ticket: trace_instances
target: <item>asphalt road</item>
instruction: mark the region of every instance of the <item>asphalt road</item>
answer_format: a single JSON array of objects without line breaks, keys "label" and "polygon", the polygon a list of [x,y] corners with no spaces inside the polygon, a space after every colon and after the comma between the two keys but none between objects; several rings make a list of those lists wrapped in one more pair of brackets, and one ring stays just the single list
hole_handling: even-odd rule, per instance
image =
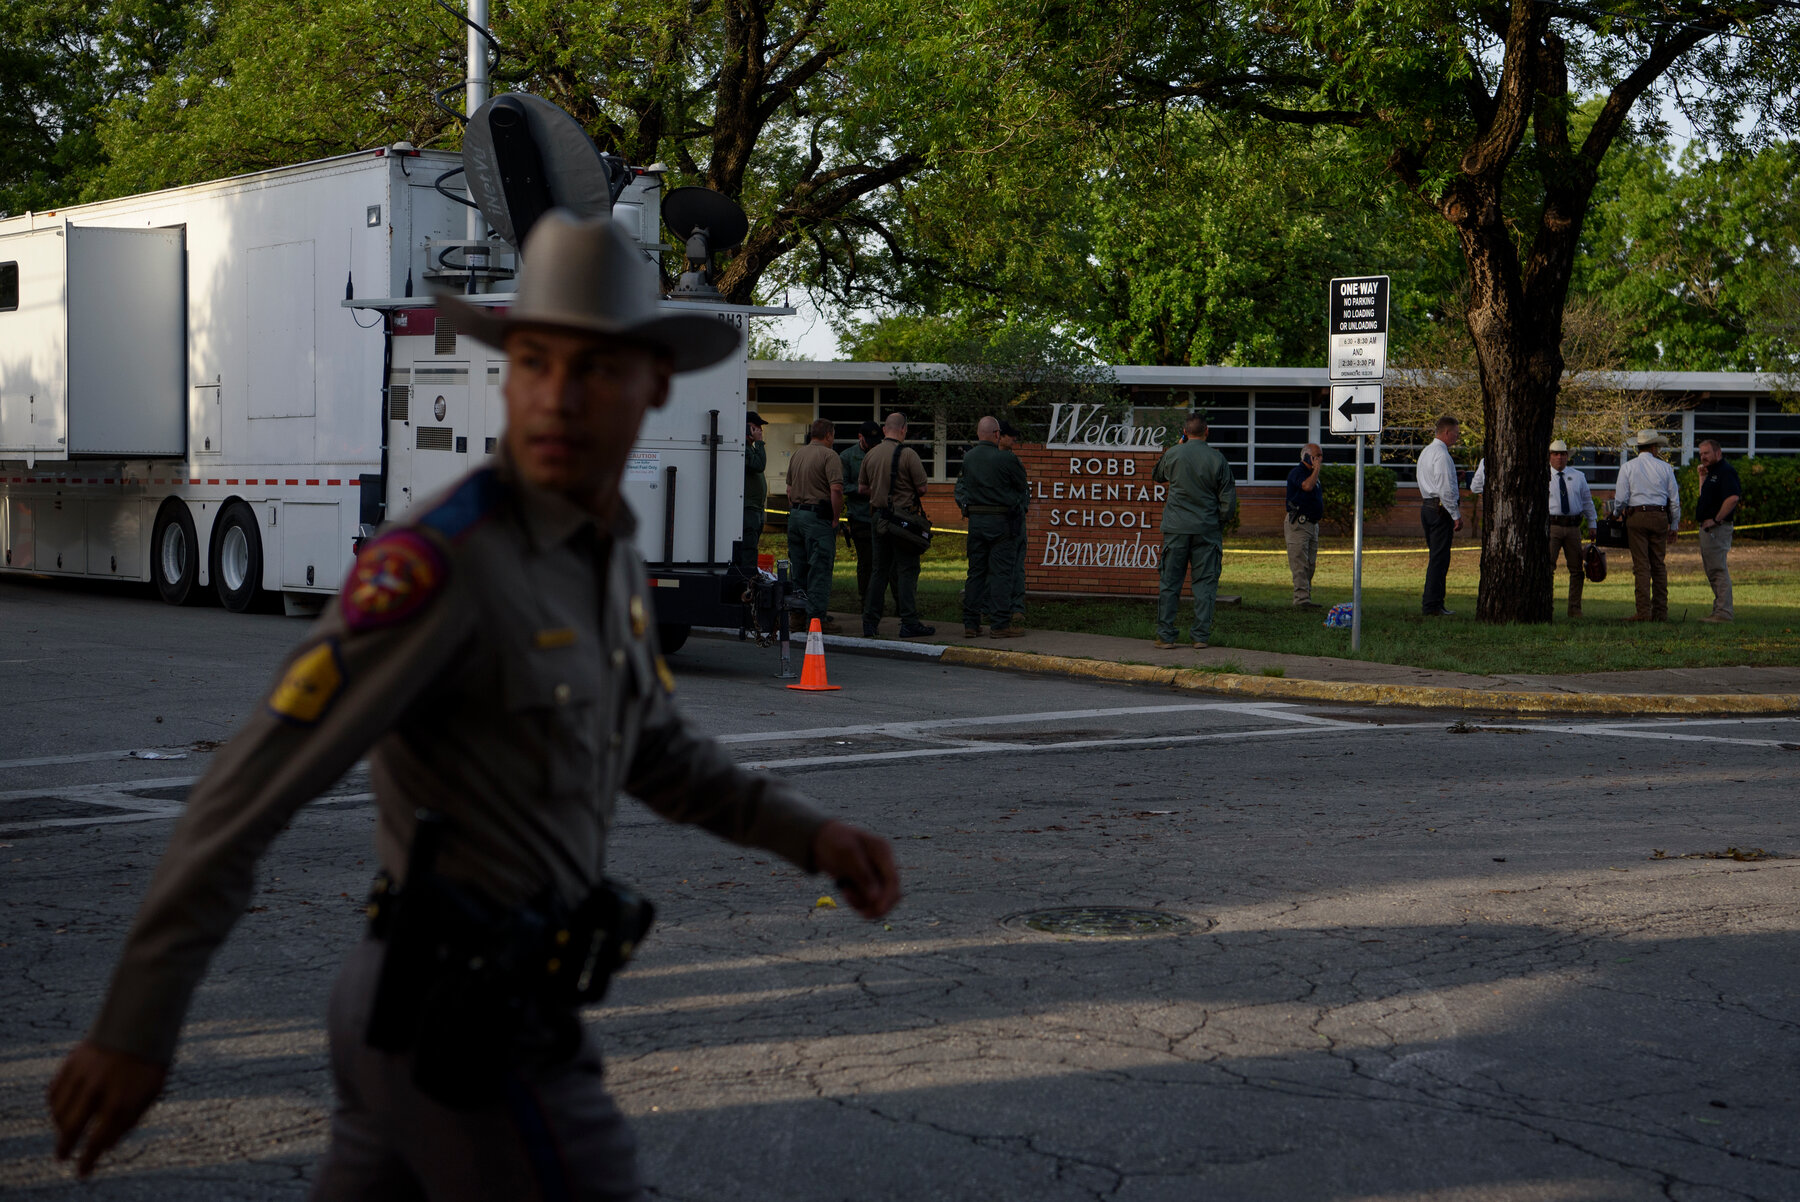
[{"label": "asphalt road", "polygon": [[[830,695],[782,689],[769,651],[698,639],[676,659],[682,699],[745,760],[791,776],[828,807],[895,839],[909,895],[886,924],[815,905],[827,883],[627,807],[611,868],[656,898],[663,916],[636,965],[590,1018],[607,1052],[611,1085],[637,1127],[654,1196],[673,1199],[1418,1200],[1800,1198],[1800,988],[1795,811],[1800,721],[1515,721],[1467,715],[1210,701],[1205,696],[834,655]],[[0,581],[0,1188],[19,1198],[302,1199],[331,1105],[320,1018],[337,959],[354,940],[372,863],[367,783],[355,772],[301,815],[267,860],[259,893],[198,997],[169,1094],[90,1188],[76,1188],[51,1160],[40,1093],[57,1060],[90,1020],[120,939],[188,785],[263,691],[298,621],[163,606],[105,591]],[[1099,905],[1157,910],[1186,924],[1144,938],[1049,934],[1018,916],[1040,909]],[[1765,860],[1702,859],[1730,848],[1778,853]]]}]

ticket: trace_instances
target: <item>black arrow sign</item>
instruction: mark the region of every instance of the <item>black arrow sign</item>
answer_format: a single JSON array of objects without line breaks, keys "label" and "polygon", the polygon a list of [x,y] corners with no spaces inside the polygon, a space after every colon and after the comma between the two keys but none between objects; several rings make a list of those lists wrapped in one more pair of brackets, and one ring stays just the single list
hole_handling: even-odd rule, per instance
[{"label": "black arrow sign", "polygon": [[1359,415],[1372,414],[1376,412],[1377,402],[1372,400],[1360,401],[1355,399],[1356,393],[1351,393],[1339,407],[1337,412],[1347,420]]}]

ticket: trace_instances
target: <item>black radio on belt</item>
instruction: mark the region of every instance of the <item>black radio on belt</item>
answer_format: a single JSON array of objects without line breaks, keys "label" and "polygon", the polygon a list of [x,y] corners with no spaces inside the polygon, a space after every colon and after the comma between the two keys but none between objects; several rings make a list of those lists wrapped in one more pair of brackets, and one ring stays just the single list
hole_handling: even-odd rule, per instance
[{"label": "black radio on belt", "polygon": [[403,887],[385,873],[378,877],[369,899],[370,934],[387,945],[365,1036],[367,1045],[383,1051],[414,1054],[414,1084],[449,1106],[477,1106],[490,1102],[510,1071],[562,1062],[574,1054],[581,1041],[577,1007],[602,998],[613,975],[628,962],[654,922],[654,905],[631,889],[606,880],[572,909],[551,896],[528,906],[504,907],[467,886],[441,877],[434,868],[448,824],[439,813],[420,811]]}]

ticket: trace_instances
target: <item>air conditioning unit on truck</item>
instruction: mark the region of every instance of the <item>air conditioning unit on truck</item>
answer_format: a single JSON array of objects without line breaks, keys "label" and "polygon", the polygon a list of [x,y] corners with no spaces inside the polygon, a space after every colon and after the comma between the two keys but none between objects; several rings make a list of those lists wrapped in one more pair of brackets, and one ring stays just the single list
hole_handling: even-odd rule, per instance
[{"label": "air conditioning unit on truck", "polygon": [[[500,138],[497,160],[461,175],[486,108],[470,123],[464,156],[397,146],[155,193],[0,220],[0,546],[2,571],[153,582],[165,601],[182,605],[214,593],[229,610],[246,611],[263,594],[280,594],[291,612],[308,612],[337,590],[361,539],[488,459],[502,430],[504,356],[453,330],[432,305],[433,289],[471,293],[477,303],[505,306],[516,266],[517,153],[540,149],[552,191],[573,143]],[[748,358],[740,354],[706,371],[677,377],[670,404],[647,419],[626,480],[667,643],[678,646],[692,624],[737,625],[743,584],[730,567],[741,523]],[[651,257],[661,254],[661,176],[602,159],[581,134],[588,157],[573,174],[581,212],[612,212]],[[696,298],[664,302],[714,314],[744,330],[748,317],[789,311],[728,305],[700,281]],[[499,97],[494,106],[529,101],[532,122],[573,120],[536,98]]]}]

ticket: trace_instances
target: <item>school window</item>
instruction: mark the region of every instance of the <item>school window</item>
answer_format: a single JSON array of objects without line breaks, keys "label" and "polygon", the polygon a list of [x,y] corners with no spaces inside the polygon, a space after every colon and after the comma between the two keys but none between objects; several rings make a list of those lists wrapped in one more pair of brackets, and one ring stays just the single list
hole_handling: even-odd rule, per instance
[{"label": "school window", "polygon": [[17,261],[0,263],[0,311],[15,311],[19,306],[19,277]]}]

